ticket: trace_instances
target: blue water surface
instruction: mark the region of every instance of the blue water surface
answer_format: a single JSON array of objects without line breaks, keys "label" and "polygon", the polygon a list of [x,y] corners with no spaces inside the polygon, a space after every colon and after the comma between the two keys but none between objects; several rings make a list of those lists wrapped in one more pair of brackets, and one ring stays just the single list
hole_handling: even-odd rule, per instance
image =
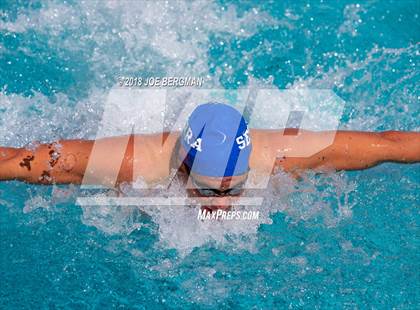
[{"label": "blue water surface", "polygon": [[[269,192],[272,223],[262,223],[256,231],[227,237],[224,242],[211,239],[188,246],[203,233],[198,230],[185,240],[173,233],[173,244],[155,217],[135,210],[128,212],[127,221],[116,222],[118,211],[100,218],[75,203],[80,189],[71,185],[50,186],[30,185],[12,181],[0,183],[0,224],[1,260],[0,307],[6,309],[158,309],[162,308],[309,309],[418,309],[420,305],[420,255],[419,247],[420,165],[385,163],[368,170],[347,172],[324,176],[309,176],[285,201]],[[155,76],[204,76],[209,86],[236,88],[251,85],[265,85],[281,88],[310,87],[332,89],[347,102],[339,127],[364,130],[419,130],[419,77],[420,3],[416,1],[238,1],[196,2],[10,1],[3,0],[0,5],[0,145],[22,146],[34,140],[51,141],[60,138],[91,138],[95,136],[103,107],[102,95],[108,92],[120,75]],[[299,190],[309,187],[311,192]],[[168,227],[176,232],[179,227]]]}]

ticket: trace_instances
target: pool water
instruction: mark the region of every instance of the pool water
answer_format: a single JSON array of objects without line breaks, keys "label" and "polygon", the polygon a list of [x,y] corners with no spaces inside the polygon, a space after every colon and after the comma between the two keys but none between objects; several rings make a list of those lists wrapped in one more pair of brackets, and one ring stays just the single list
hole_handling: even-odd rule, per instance
[{"label": "pool water", "polygon": [[[240,308],[418,309],[420,304],[419,244],[420,166],[387,163],[368,170],[315,175],[308,173],[299,183],[280,172],[265,193],[259,221],[203,223],[191,219],[197,214],[193,208],[165,207],[81,207],[75,200],[83,191],[74,185],[47,186],[29,185],[13,181],[0,183],[0,221],[1,263],[0,308],[29,308],[75,309],[124,308],[130,309],[189,308]],[[312,88],[330,88],[346,102],[339,128],[365,130],[419,130],[419,79],[420,3],[416,1],[373,1],[367,2],[337,1],[270,1],[262,2],[238,1],[191,2],[13,1],[0,1],[0,146],[22,146],[34,141],[48,142],[60,138],[95,138],[103,111],[103,102],[119,76],[204,76],[206,87],[234,88],[247,87]],[[145,109],[146,116],[153,112]]]}]

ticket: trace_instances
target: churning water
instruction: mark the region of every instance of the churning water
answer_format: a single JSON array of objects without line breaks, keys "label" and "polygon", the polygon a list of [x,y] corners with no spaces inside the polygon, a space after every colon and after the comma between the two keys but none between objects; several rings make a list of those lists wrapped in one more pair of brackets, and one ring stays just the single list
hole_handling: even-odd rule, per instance
[{"label": "churning water", "polygon": [[[75,203],[81,191],[77,186],[35,186],[12,181],[0,183],[1,269],[0,306],[14,308],[94,308],[111,307],[134,308],[249,308],[380,308],[413,309],[419,307],[419,204],[420,165],[404,165],[387,163],[365,171],[305,175],[299,182],[282,173],[275,175],[265,195],[259,220],[202,222],[196,220],[197,209],[193,207],[134,207],[114,206],[81,207]],[[348,1],[269,1],[261,3],[218,1],[179,2],[175,1],[19,1],[3,0],[0,5],[0,146],[24,146],[36,141],[45,142],[63,138],[95,138],[104,108],[104,103],[118,76],[204,76],[206,88],[276,87],[282,89],[326,88],[334,90],[346,103],[339,128],[366,130],[419,130],[419,1],[358,2]],[[182,95],[171,104],[174,109],[181,109]],[[143,109],[145,119],[154,112],[152,106]],[[131,195],[132,188],[122,187],[124,195]],[[143,130],[150,133],[155,128],[144,125]],[[175,195],[182,192],[174,187]]]}]

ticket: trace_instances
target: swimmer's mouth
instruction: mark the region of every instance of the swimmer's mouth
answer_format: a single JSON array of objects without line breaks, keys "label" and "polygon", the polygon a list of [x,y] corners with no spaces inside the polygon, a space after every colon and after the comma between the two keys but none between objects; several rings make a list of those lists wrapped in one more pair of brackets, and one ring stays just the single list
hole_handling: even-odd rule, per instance
[{"label": "swimmer's mouth", "polygon": [[221,205],[223,206],[215,205],[204,205],[200,207],[202,211],[206,211],[210,213],[215,212],[218,210],[228,211],[232,209],[233,206],[229,205]]}]

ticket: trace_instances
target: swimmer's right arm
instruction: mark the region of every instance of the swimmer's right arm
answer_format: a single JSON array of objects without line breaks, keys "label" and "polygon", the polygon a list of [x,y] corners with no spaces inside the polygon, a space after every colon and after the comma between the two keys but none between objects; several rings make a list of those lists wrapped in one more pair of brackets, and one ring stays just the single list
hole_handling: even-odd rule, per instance
[{"label": "swimmer's right arm", "polygon": [[68,183],[81,184],[87,164],[89,155],[93,145],[93,141],[85,140],[65,140],[47,144],[41,144],[33,149],[18,148],[0,147],[0,180],[18,180],[33,183],[45,184],[60,183]]},{"label": "swimmer's right arm", "polygon": [[[137,177],[141,176],[145,182],[155,182],[167,176],[169,172],[169,159],[176,135],[167,139],[171,141],[162,148],[162,134],[154,135],[137,135],[112,137],[95,140],[63,140],[48,144],[41,144],[33,149],[0,147],[0,180],[18,180],[32,183],[45,184],[66,183],[79,184],[83,183],[90,184],[97,184],[109,186],[115,186],[123,182],[131,182],[133,178],[133,168],[135,163]],[[134,155],[134,145],[136,145],[136,154]]]}]

